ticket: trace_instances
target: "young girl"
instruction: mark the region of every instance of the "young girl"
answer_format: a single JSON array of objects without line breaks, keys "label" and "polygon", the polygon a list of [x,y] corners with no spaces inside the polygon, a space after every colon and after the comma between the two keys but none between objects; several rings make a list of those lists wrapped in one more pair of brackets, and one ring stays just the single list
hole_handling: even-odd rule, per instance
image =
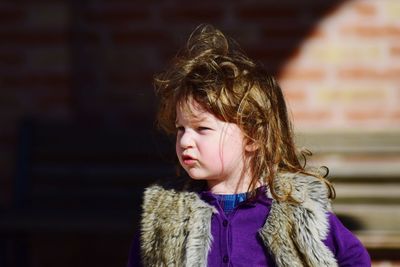
[{"label": "young girl", "polygon": [[165,131],[176,135],[176,153],[180,164],[188,176],[184,175],[161,182],[146,189],[144,197],[140,237],[140,247],[133,244],[128,266],[135,266],[140,262],[146,266],[370,266],[370,258],[362,244],[345,228],[331,211],[330,202],[334,192],[330,184],[320,174],[302,166],[295,147],[282,91],[276,82],[261,66],[250,59],[231,41],[219,31],[208,25],[202,25],[192,33],[185,48],[177,57],[169,70],[155,78],[156,89],[160,99],[158,122]]}]

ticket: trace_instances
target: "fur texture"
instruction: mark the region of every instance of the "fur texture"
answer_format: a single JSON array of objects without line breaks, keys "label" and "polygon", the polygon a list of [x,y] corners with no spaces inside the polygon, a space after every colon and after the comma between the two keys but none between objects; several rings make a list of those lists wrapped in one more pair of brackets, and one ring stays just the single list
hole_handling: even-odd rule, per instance
[{"label": "fur texture", "polygon": [[215,208],[202,201],[196,193],[190,192],[178,192],[173,189],[166,189],[160,186],[153,186],[147,189],[146,188],[143,206],[141,242],[142,256],[144,266],[206,266],[208,253],[212,241],[211,230],[211,215],[216,212]]},{"label": "fur texture", "polygon": [[[200,199],[190,186],[183,190],[176,189],[177,187],[154,185],[145,191],[143,207],[141,242],[142,246],[142,259],[145,266],[207,266],[208,253],[212,241],[211,230],[211,215],[216,212],[215,208]],[[294,266],[308,266],[313,267],[338,266],[332,253],[322,242],[329,232],[327,213],[330,209],[330,203],[328,197],[328,190],[322,181],[314,177],[296,174],[287,174],[277,176],[276,189],[278,194],[291,190],[292,197],[301,203],[296,204],[285,201],[281,202],[274,200],[267,221],[259,233],[265,244],[275,259],[277,266],[281,267]]]},{"label": "fur texture", "polygon": [[326,239],[329,229],[328,216],[327,212],[331,210],[330,203],[328,196],[328,189],[324,183],[317,178],[311,176],[288,174],[278,176],[276,184],[276,189],[278,194],[290,191],[293,198],[301,204],[296,204],[288,202],[280,202],[273,200],[270,213],[264,226],[259,232],[266,246],[274,257],[278,266],[291,266],[295,267],[299,266],[322,267],[328,266],[331,267],[338,266],[333,254],[324,244],[322,240]]}]

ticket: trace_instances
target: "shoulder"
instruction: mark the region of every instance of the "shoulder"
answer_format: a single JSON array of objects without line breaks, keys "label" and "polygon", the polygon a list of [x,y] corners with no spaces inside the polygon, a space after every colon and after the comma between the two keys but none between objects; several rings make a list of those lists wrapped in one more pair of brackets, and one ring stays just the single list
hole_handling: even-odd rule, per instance
[{"label": "shoulder", "polygon": [[295,262],[301,267],[304,259],[313,266],[337,266],[332,253],[322,242],[327,236],[329,229],[329,224],[327,215],[330,208],[329,193],[329,189],[323,180],[311,175],[300,173],[279,173],[274,181],[274,186],[275,190],[278,195],[289,195],[290,199],[282,201],[274,199],[271,208],[267,221],[260,234],[267,240],[268,246],[276,257],[277,261],[286,262],[290,259],[290,262]]},{"label": "shoulder", "polygon": [[210,231],[212,214],[217,211],[211,206],[201,199],[198,193],[193,188],[189,180],[183,180],[177,178],[172,180],[167,180],[154,184],[146,189],[144,193],[143,209],[141,219],[141,243],[142,257],[146,266],[159,266],[161,262],[177,265],[181,261],[188,260],[188,264],[193,266],[189,263],[200,258],[204,261],[203,256],[208,254],[202,250],[208,248],[211,242]]}]

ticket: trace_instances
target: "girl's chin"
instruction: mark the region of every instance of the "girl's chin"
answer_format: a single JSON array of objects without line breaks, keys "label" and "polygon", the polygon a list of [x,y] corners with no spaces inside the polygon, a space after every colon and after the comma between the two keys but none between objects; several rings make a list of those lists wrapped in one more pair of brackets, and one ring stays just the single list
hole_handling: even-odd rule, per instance
[{"label": "girl's chin", "polygon": [[195,175],[197,174],[193,173],[189,170],[190,171],[186,171],[190,178],[194,180],[209,180],[209,177],[200,175]]},{"label": "girl's chin", "polygon": [[189,177],[194,180],[199,180],[210,181],[215,180],[215,178],[207,176],[204,176],[192,175],[189,173],[188,172]]},{"label": "girl's chin", "polygon": [[194,180],[209,180],[205,177],[194,176],[189,174],[190,178]]},{"label": "girl's chin", "polygon": [[190,177],[194,180],[207,180],[205,181],[211,180],[215,180],[217,179],[216,176],[212,176],[207,174],[208,173],[204,173],[203,170],[199,170],[198,168],[184,168],[189,177]]}]

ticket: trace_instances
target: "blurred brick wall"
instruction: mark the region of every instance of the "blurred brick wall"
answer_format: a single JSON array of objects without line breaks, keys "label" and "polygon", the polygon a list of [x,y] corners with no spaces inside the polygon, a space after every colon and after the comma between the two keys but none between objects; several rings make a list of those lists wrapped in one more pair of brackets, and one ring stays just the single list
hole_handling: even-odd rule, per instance
[{"label": "blurred brick wall", "polygon": [[183,44],[194,27],[201,23],[211,23],[228,33],[242,44],[250,55],[263,61],[275,74],[320,18],[337,6],[339,2],[323,3],[319,1],[287,1],[275,2],[255,1],[243,3],[226,1],[203,1],[199,2],[173,1],[43,1],[4,1],[0,3],[0,181],[1,195],[0,206],[8,205],[14,176],[17,136],[21,119],[27,117],[40,120],[75,121],[85,124],[102,125],[108,127],[133,127],[143,121],[152,121],[155,107],[155,100],[152,88],[152,76],[165,68],[166,64]]},{"label": "blurred brick wall", "polygon": [[34,4],[28,1],[15,3],[11,1],[1,1],[0,6],[0,147],[0,190],[1,202],[0,206],[9,201],[12,188],[12,178],[14,174],[18,127],[19,122],[23,117],[28,116],[39,118],[57,119],[68,119],[71,115],[71,105],[70,96],[71,92],[70,81],[69,49],[68,36],[69,18],[67,5],[62,2],[40,2]]},{"label": "blurred brick wall", "polygon": [[134,126],[132,122],[141,115],[151,121],[155,103],[151,82],[152,75],[165,67],[167,62],[182,45],[193,28],[201,22],[212,23],[235,38],[251,56],[260,60],[278,76],[289,102],[297,128],[308,131],[316,129],[400,129],[400,47],[398,43],[400,36],[400,3],[393,0],[371,1],[251,1],[246,3],[225,1],[182,2],[178,1],[94,1],[83,3],[76,1],[21,1],[14,3],[7,1],[0,2],[0,178],[3,204],[9,197],[15,161],[15,148],[19,119],[26,117],[54,120],[76,120],[115,127]]},{"label": "blurred brick wall", "polygon": [[296,123],[298,128],[305,130],[326,129],[341,130],[378,130],[383,131],[400,129],[400,55],[399,51],[400,31],[400,1],[385,0],[383,1],[349,1],[339,7],[326,17],[322,19],[314,29],[314,34],[302,43],[296,56],[288,61],[282,71],[280,78],[288,96]]}]

